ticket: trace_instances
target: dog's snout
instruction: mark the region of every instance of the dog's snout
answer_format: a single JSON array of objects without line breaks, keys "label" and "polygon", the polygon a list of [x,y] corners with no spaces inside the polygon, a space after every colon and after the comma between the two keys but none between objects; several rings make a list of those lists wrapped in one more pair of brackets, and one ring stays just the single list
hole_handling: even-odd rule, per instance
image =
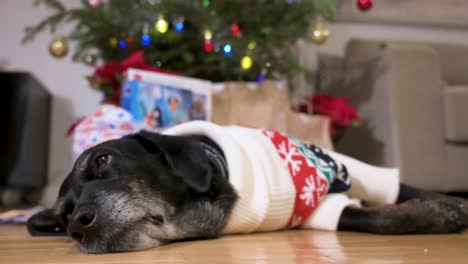
[{"label": "dog's snout", "polygon": [[97,219],[96,210],[92,206],[86,205],[88,206],[81,206],[76,209],[73,214],[70,222],[68,228],[68,232],[71,237],[78,242],[92,241],[94,236],[96,223],[96,217]]}]

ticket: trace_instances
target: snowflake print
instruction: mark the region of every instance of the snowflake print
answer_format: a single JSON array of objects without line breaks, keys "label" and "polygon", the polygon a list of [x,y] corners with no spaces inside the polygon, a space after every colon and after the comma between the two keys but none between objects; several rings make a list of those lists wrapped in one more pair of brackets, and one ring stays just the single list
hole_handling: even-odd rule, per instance
[{"label": "snowflake print", "polygon": [[286,141],[282,141],[279,146],[278,151],[280,155],[287,163],[292,176],[296,176],[297,173],[301,170],[302,160],[293,158],[296,157],[301,157],[301,154],[298,149],[291,144],[286,145]]},{"label": "snowflake print", "polygon": [[317,189],[318,193],[326,193],[326,192],[328,189],[328,185],[326,183],[322,182]]},{"label": "snowflake print", "polygon": [[308,206],[314,206],[314,192],[316,191],[316,187],[311,175],[310,177],[306,178],[306,184],[302,189],[302,194],[298,197],[302,200],[304,200],[305,204]]}]

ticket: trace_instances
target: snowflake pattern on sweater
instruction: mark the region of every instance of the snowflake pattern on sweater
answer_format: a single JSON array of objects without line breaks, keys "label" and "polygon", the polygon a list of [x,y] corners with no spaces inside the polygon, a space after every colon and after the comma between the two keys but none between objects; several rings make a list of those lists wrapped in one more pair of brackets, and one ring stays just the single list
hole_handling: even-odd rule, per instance
[{"label": "snowflake pattern on sweater", "polygon": [[296,195],[294,209],[286,228],[293,228],[301,225],[314,211],[319,205],[321,200],[325,197],[327,193],[338,192],[344,192],[350,189],[350,182],[346,168],[344,165],[338,163],[325,153],[323,149],[315,145],[303,143],[293,137],[271,130],[263,129],[262,132],[273,144],[278,154],[281,158],[291,177],[296,190]]}]

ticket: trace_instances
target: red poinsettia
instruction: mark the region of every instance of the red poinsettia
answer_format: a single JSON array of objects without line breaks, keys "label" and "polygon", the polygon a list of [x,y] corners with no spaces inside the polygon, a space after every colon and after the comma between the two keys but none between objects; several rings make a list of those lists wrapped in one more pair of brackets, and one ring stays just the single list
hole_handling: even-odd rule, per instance
[{"label": "red poinsettia", "polygon": [[313,107],[307,107],[307,105],[302,105],[298,107],[299,111],[308,113],[310,108],[314,109],[313,110],[312,114],[326,115],[330,120],[330,133],[332,137],[335,141],[340,138],[343,134],[347,127],[354,126],[359,126],[360,122],[360,118],[358,114],[356,109],[350,104],[350,100],[348,98],[325,95],[326,94],[317,94],[307,100]]},{"label": "red poinsettia", "polygon": [[179,75],[177,73],[161,69],[146,63],[143,50],[138,50],[129,57],[121,62],[113,61],[108,62],[96,68],[93,75],[88,77],[89,81],[94,88],[104,93],[104,103],[110,103],[118,105],[120,104],[121,84],[123,78],[123,74],[127,69],[132,68],[156,72]]}]

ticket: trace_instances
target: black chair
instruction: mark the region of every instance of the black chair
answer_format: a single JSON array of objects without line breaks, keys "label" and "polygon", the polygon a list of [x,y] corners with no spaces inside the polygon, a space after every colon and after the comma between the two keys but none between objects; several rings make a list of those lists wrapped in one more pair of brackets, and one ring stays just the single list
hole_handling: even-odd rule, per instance
[{"label": "black chair", "polygon": [[38,202],[41,192],[45,186],[47,178],[49,145],[49,132],[51,97],[46,88],[31,74],[22,72],[0,72],[0,86],[4,88],[0,89],[0,114],[3,118],[0,133],[0,185],[0,205],[8,207],[34,204]]}]

